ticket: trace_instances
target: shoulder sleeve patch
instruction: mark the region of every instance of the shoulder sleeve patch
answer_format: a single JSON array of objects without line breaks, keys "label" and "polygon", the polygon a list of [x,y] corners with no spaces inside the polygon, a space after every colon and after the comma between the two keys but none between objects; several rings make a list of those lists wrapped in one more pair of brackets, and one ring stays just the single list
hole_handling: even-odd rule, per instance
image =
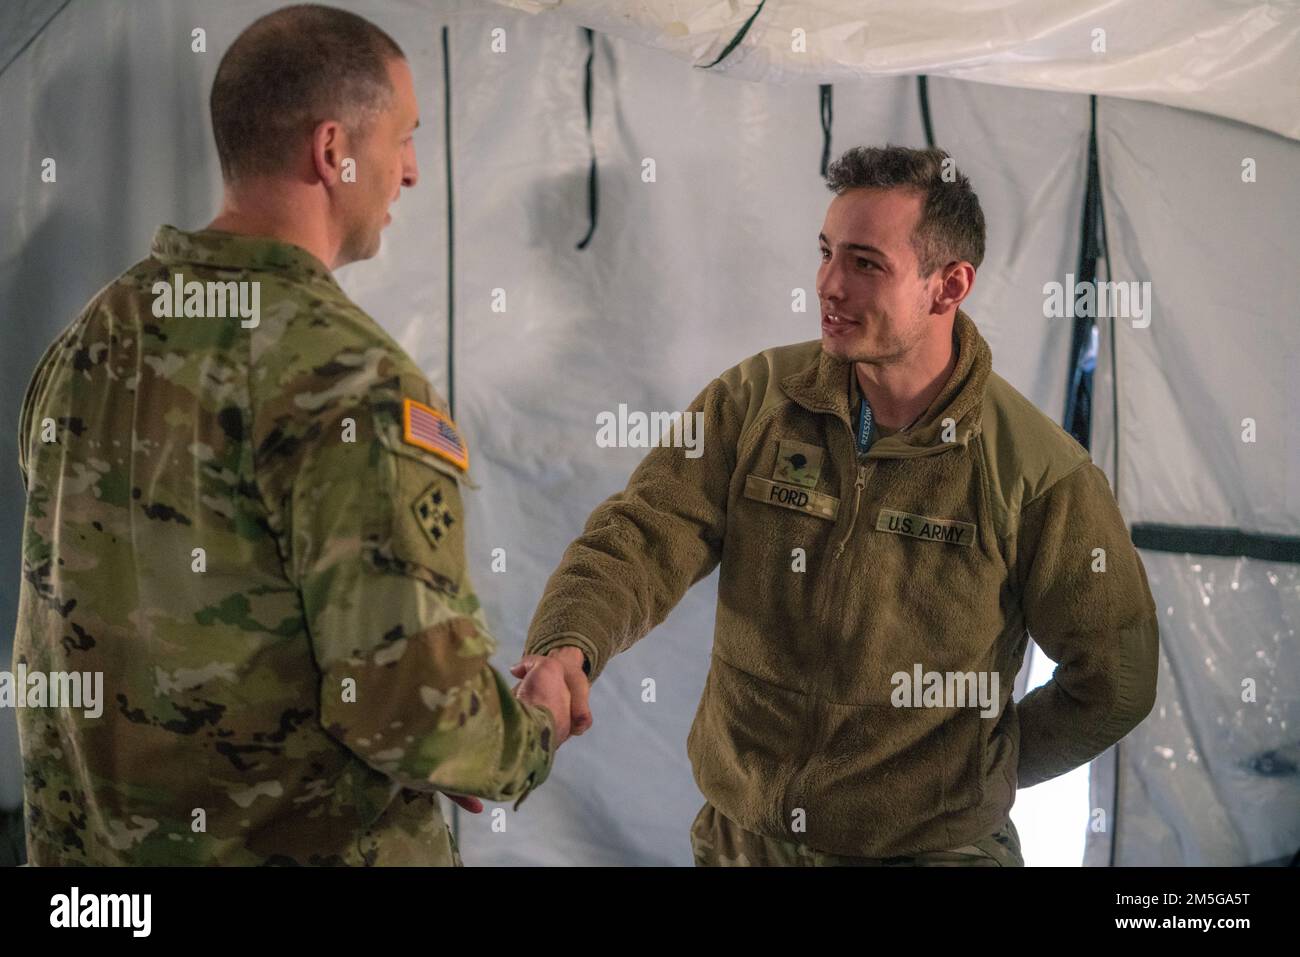
[{"label": "shoulder sleeve patch", "polygon": [[468,470],[468,450],[457,428],[449,417],[436,409],[408,397],[403,397],[403,442],[432,453],[450,462],[463,471]]}]

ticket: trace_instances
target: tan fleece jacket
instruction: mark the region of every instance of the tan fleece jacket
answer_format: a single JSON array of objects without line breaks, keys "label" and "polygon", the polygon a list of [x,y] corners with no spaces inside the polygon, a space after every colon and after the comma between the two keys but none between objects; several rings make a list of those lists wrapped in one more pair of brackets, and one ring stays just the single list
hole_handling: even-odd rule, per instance
[{"label": "tan fleece jacket", "polygon": [[[531,625],[527,652],[574,644],[588,654],[594,680],[610,660],[661,622],[690,586],[721,564],[712,665],[687,745],[697,784],[720,812],[749,830],[837,854],[882,857],[955,847],[988,835],[1006,819],[1017,789],[1052,778],[1092,759],[1138,724],[1155,703],[1158,621],[1143,567],[1104,475],[1077,442],[992,371],[989,346],[960,309],[953,328],[959,361],[943,390],[911,430],[879,438],[859,460],[850,417],[852,366],[822,353],[819,340],[766,350],[718,376],[689,406],[704,415],[703,455],[665,445],[651,449],[624,489],[598,506],[550,579]],[[1014,704],[1011,693],[1030,635],[1058,665],[1053,680]]]}]

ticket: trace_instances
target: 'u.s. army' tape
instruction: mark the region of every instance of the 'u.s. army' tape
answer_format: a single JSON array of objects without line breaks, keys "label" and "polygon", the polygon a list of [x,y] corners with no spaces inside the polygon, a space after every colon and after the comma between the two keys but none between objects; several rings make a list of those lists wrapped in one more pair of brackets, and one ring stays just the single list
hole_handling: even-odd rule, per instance
[{"label": "'u.s. army' tape", "polygon": [[876,530],[920,539],[964,546],[972,545],[978,527],[971,523],[956,520],[931,518],[888,508],[882,508],[879,513]]}]

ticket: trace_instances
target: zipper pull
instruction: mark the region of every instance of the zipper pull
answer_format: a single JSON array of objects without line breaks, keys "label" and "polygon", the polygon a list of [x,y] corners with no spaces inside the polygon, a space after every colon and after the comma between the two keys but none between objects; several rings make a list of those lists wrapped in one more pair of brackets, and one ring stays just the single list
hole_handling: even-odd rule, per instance
[{"label": "zipper pull", "polygon": [[839,559],[845,548],[855,526],[860,502],[861,493],[865,485],[866,465],[861,463],[858,466],[857,477],[855,481],[855,494],[849,529],[838,547],[834,556],[835,561]]}]

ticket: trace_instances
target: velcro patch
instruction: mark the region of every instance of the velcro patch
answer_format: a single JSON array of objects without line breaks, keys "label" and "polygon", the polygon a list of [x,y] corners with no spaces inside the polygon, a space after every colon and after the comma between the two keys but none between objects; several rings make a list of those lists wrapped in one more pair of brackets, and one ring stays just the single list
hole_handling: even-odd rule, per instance
[{"label": "velcro patch", "polygon": [[778,441],[778,458],[772,478],[779,482],[784,482],[807,488],[813,488],[817,485],[821,469],[824,450],[819,447],[788,439]]},{"label": "velcro patch", "polygon": [[464,472],[468,467],[468,450],[456,426],[448,416],[436,409],[412,399],[403,397],[403,441],[447,460]]},{"label": "velcro patch", "polygon": [[751,474],[746,477],[744,496],[754,500],[795,510],[823,519],[832,520],[836,517],[840,500],[824,493],[817,492],[795,485],[777,482],[759,477]]},{"label": "velcro patch", "polygon": [[440,482],[433,482],[411,505],[418,522],[431,546],[436,550],[447,535],[456,520],[449,508]]},{"label": "velcro patch", "polygon": [[976,525],[962,521],[930,518],[883,507],[879,513],[876,530],[912,537],[929,541],[935,541],[964,546],[972,545],[977,529]]}]

